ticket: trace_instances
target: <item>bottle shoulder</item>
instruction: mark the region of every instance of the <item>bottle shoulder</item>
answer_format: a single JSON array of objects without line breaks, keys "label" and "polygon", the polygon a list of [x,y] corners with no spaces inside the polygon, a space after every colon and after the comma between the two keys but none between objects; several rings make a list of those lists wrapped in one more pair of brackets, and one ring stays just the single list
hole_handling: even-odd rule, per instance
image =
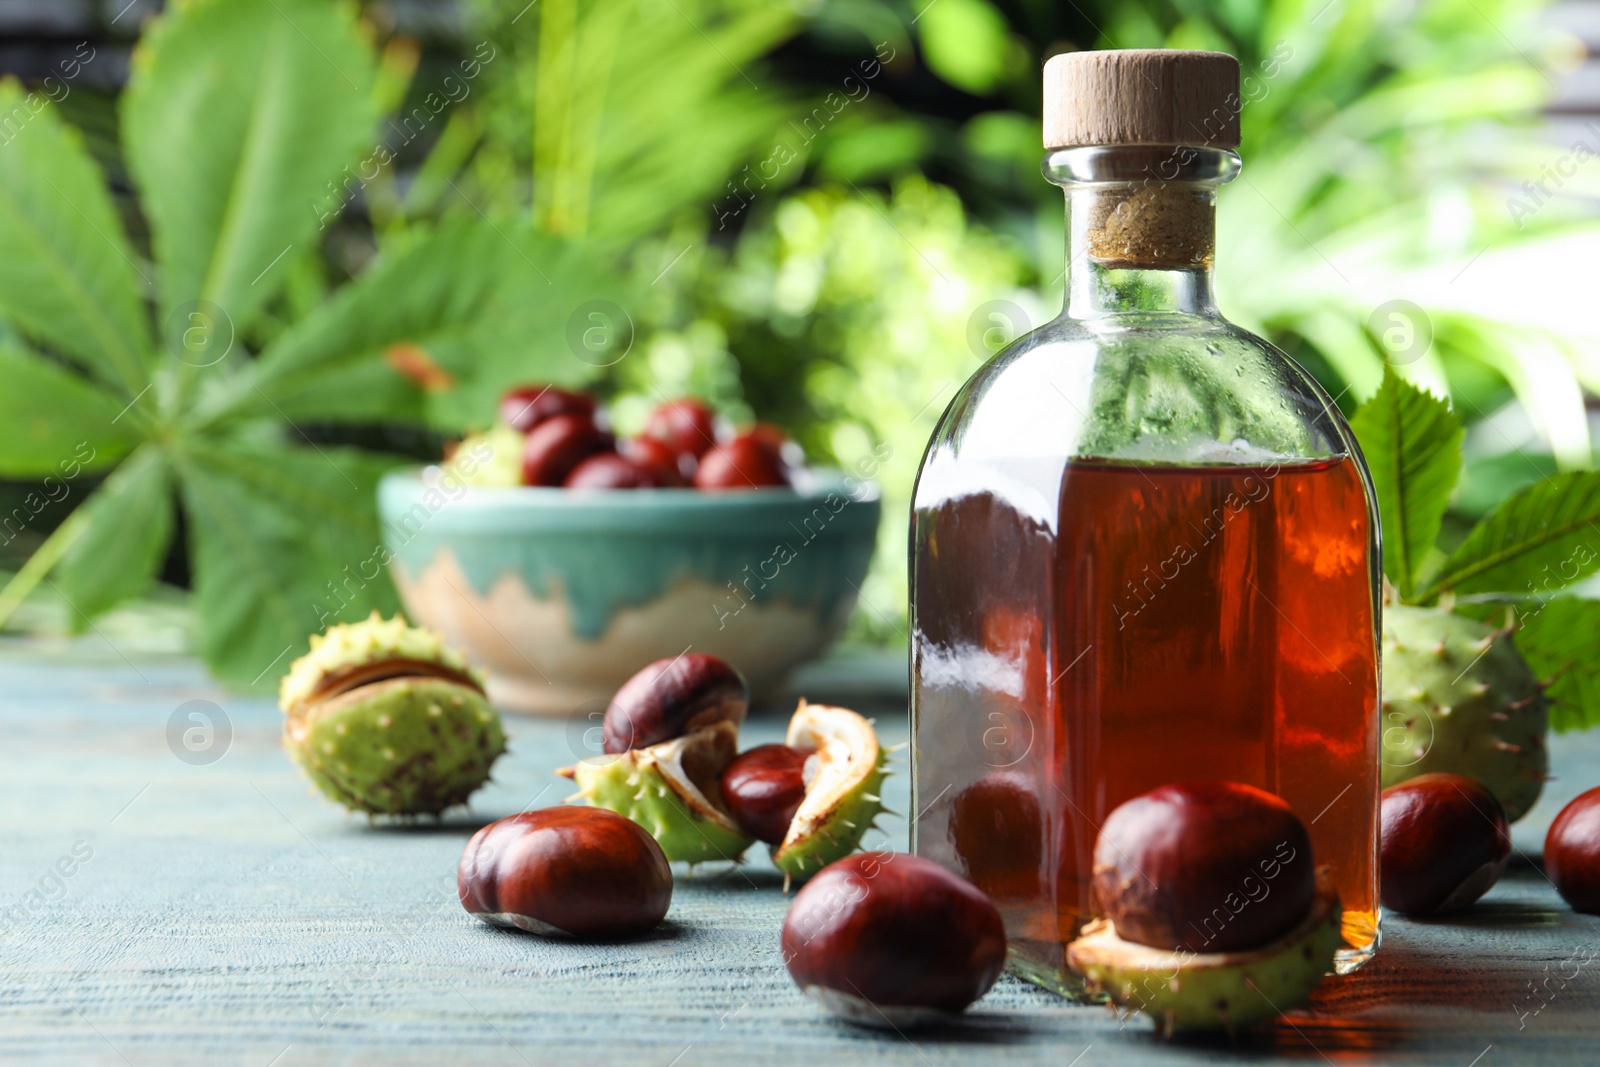
[{"label": "bottle shoulder", "polygon": [[958,391],[930,442],[929,459],[937,452],[1001,459],[1089,457],[1155,463],[1232,463],[1339,456],[1355,451],[1349,429],[1332,400],[1310,374],[1268,341],[1218,317],[1153,312],[1086,320],[1062,317],[1022,337],[993,357]]}]

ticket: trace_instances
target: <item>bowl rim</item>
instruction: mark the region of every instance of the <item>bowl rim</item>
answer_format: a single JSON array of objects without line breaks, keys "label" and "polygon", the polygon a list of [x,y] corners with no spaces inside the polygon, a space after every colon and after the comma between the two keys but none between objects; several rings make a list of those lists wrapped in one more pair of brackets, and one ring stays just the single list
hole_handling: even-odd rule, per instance
[{"label": "bowl rim", "polygon": [[[832,468],[808,469],[801,485],[712,493],[688,488],[571,490],[558,487],[493,487],[462,484],[449,488],[425,481],[426,466],[393,470],[382,477],[378,490],[380,522],[388,523],[410,514],[420,504],[428,513],[427,522],[458,530],[532,526],[572,529],[589,528],[611,531],[613,517],[633,515],[646,524],[637,529],[647,535],[656,523],[677,520],[707,531],[721,529],[730,520],[752,532],[772,524],[786,525],[797,515],[825,507],[834,515],[850,510],[857,516],[844,522],[847,529],[865,520],[874,525],[882,504],[882,488],[877,482]],[[430,491],[438,499],[429,504]]]}]

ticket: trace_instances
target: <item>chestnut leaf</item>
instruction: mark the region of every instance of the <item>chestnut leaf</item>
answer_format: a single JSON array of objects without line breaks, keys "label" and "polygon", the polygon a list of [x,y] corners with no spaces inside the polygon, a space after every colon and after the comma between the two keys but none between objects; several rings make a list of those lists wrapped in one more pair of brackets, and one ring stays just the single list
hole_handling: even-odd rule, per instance
[{"label": "chestnut leaf", "polygon": [[69,621],[74,630],[86,630],[92,618],[122,601],[141,594],[159,571],[171,541],[173,526],[173,505],[167,461],[161,451],[145,445],[118,467],[74,515],[74,521],[86,521],[85,531],[69,546],[56,573],[60,591],[69,605]]},{"label": "chestnut leaf", "polygon": [[1384,571],[1405,601],[1411,601],[1419,574],[1438,537],[1444,515],[1461,469],[1462,423],[1446,401],[1416,387],[1386,367],[1384,381],[1376,394],[1356,411],[1350,421],[1369,468],[1380,513],[1383,536]]},{"label": "chestnut leaf", "polygon": [[[156,353],[141,295],[148,278],[148,267],[140,263],[123,231],[102,174],[83,147],[81,136],[61,120],[53,106],[38,108],[15,81],[0,82],[0,114],[32,116],[0,150],[0,315],[26,337],[63,355],[123,398],[97,426],[105,425],[127,399],[146,386]],[[48,402],[52,397],[24,396],[29,400]]]},{"label": "chestnut leaf", "polygon": [[[384,232],[378,255],[328,296],[322,274],[322,232],[348,206],[347,169],[377,156],[376,57],[351,5],[315,0],[195,0],[167,6],[138,44],[122,106],[122,146],[151,235],[152,262],[134,252],[98,168],[53,105],[0,81],[0,111],[15,117],[0,163],[0,330],[0,476],[56,479],[70,489],[55,499],[74,509],[0,593],[0,625],[39,583],[49,580],[67,597],[78,625],[149,586],[171,544],[175,506],[183,507],[193,579],[196,645],[209,667],[227,684],[268,690],[288,660],[328,623],[397,609],[376,512],[376,481],[402,459],[319,443],[301,427],[381,423],[456,429],[491,412],[498,392],[517,377],[582,379],[595,369],[568,350],[568,322],[584,302],[626,299],[569,245],[510,218],[496,221],[471,205],[437,226],[419,222]],[[103,468],[110,477],[84,501],[78,474]]]},{"label": "chestnut leaf", "polygon": [[1532,607],[1520,618],[1513,642],[1540,679],[1549,683],[1546,692],[1551,700],[1550,725],[1559,732],[1600,726],[1600,601],[1563,596]]},{"label": "chestnut leaf", "polygon": [[1415,599],[1425,604],[1447,590],[1463,594],[1500,593],[1536,597],[1548,595],[1600,569],[1600,472],[1582,471],[1553,474],[1513,494],[1470,531]]}]

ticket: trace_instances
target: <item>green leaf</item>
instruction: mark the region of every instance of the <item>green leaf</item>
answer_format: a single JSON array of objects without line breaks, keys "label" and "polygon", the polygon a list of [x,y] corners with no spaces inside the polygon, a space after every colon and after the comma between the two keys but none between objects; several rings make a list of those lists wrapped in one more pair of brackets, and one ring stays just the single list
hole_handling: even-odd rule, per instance
[{"label": "green leaf", "polygon": [[1410,600],[1423,563],[1436,542],[1449,499],[1461,469],[1462,424],[1447,402],[1419,389],[1388,369],[1379,391],[1352,416],[1351,423],[1369,467],[1380,510],[1385,571],[1403,599]]},{"label": "green leaf", "polygon": [[356,161],[374,137],[373,58],[359,35],[351,6],[322,0],[196,0],[161,18],[141,42],[123,104],[124,138],[129,167],[139,186],[161,268],[161,305],[169,345],[186,327],[185,305],[204,300],[230,318],[236,334],[247,331],[254,316],[280,289],[294,251],[318,240],[320,218],[343,192],[341,168]]},{"label": "green leaf", "polygon": [[1600,726],[1600,601],[1563,597],[1549,601],[1522,619],[1513,641],[1538,676],[1549,683],[1547,693],[1552,701],[1550,723],[1557,732]]},{"label": "green leaf", "polygon": [[[589,353],[569,340],[570,321],[590,302],[604,314],[626,316],[619,287],[568,243],[534,232],[530,223],[499,225],[483,218],[454,223],[379,258],[370,268],[267,350],[227,403],[240,410],[307,419],[377,420],[420,411],[438,427],[456,428],[484,418],[505,386],[534,377],[572,384],[592,377],[612,356]],[[420,385],[416,378],[419,366],[437,369],[437,379]]]},{"label": "green leaf", "polygon": [[0,263],[0,312],[22,332],[71,356],[101,380],[133,396],[145,388],[152,342],[141,295],[146,287],[144,268],[136,263],[98,168],[86,153],[79,137],[37,93],[27,95],[14,80],[0,82]]},{"label": "green leaf", "polygon": [[75,611],[74,616],[84,621],[144,592],[162,564],[172,535],[173,516],[168,471],[164,457],[157,449],[147,446],[134,453],[83,505],[89,524],[83,533],[74,541],[57,570],[58,587]]},{"label": "green leaf", "polygon": [[127,419],[120,417],[125,402],[93,383],[36,354],[16,347],[0,345],[0,456],[0,476],[27,478],[53,476],[70,478],[85,470],[102,466],[126,452],[133,439]]},{"label": "green leaf", "polygon": [[1512,495],[1473,529],[1449,557],[1417,600],[1425,603],[1443,592],[1542,595],[1563,588],[1600,566],[1600,472],[1569,472],[1553,475]]},{"label": "green leaf", "polygon": [[348,449],[271,447],[231,441],[211,441],[204,450],[185,453],[180,469],[195,568],[196,646],[216,676],[239,688],[267,691],[310,635],[336,620],[362,617],[374,609],[394,611],[396,603],[376,518],[376,479],[395,462]]}]

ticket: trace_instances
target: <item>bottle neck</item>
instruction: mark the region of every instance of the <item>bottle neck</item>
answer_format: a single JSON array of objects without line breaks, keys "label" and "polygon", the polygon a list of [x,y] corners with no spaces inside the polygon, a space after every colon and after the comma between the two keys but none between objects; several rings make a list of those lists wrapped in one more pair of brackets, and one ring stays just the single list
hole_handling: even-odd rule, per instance
[{"label": "bottle neck", "polygon": [[1175,315],[1219,317],[1211,284],[1215,242],[1215,188],[1238,174],[1239,158],[1231,151],[1213,148],[1148,146],[1090,147],[1057,150],[1045,158],[1045,176],[1065,189],[1068,219],[1066,316],[1085,320],[1127,315]]}]

